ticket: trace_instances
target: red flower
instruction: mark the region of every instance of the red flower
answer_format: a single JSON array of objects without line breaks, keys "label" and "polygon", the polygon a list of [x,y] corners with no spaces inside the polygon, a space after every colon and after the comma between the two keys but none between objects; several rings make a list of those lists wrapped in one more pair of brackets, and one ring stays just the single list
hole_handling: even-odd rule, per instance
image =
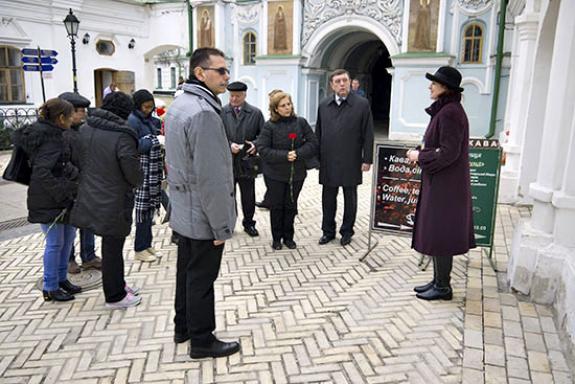
[{"label": "red flower", "polygon": [[290,133],[289,132],[288,137],[291,140],[295,140],[297,138],[297,134],[295,133]]}]

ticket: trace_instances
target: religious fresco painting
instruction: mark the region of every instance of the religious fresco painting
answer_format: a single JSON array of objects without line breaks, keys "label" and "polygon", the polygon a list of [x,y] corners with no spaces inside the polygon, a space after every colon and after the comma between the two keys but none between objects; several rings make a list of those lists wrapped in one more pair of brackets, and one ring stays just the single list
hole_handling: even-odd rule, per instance
[{"label": "religious fresco painting", "polygon": [[270,1],[268,4],[268,54],[273,55],[284,55],[292,53],[293,31],[293,5],[292,1]]},{"label": "religious fresco painting", "polygon": [[214,18],[214,6],[202,6],[197,8],[197,16],[198,34],[197,38],[198,48],[207,47],[215,47]]},{"label": "religious fresco painting", "polygon": [[427,51],[432,52],[436,51],[439,10],[439,0],[410,0],[409,36],[408,41],[408,51]]}]

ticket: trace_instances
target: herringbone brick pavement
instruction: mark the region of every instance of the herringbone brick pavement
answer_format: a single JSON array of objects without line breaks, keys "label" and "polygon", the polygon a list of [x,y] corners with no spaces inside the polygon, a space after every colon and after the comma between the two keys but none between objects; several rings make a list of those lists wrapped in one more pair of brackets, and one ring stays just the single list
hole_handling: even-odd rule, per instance
[{"label": "herringbone brick pavement", "polygon": [[[34,286],[42,271],[43,236],[39,233],[0,243],[0,383],[407,383],[426,383],[491,382],[496,378],[510,383],[527,373],[527,380],[534,380],[547,369],[553,380],[572,379],[561,349],[538,346],[536,329],[523,359],[510,344],[521,339],[501,336],[501,346],[488,343],[512,311],[529,311],[528,303],[510,303],[512,295],[503,292],[505,305],[499,303],[496,277],[478,251],[456,259],[453,272],[454,300],[450,302],[423,302],[416,299],[411,288],[430,279],[431,271],[422,272],[418,267],[418,257],[411,251],[409,238],[380,234],[372,238],[379,244],[363,263],[357,262],[367,248],[370,197],[368,185],[361,186],[356,234],[351,245],[344,248],[337,241],[319,247],[321,208],[317,173],[312,172],[306,181],[296,222],[297,250],[272,251],[268,211],[258,210],[256,217],[261,236],[253,239],[240,231],[228,242],[216,288],[217,336],[224,339],[240,339],[242,352],[227,358],[191,361],[187,355],[187,346],[173,344],[173,307],[176,249],[170,242],[170,229],[165,225],[154,226],[154,245],[163,255],[159,261],[150,264],[133,261],[132,237],[126,243],[126,274],[130,283],[143,288],[142,305],[126,310],[107,311],[100,288],[79,294],[72,303],[45,303]],[[505,259],[512,226],[522,211],[504,206],[500,212],[497,253],[501,265]],[[498,323],[496,313],[485,311],[509,306]],[[536,320],[544,307],[536,306],[530,316]],[[549,316],[545,311],[547,332],[552,336]],[[263,182],[258,180],[258,195],[263,194]]]}]

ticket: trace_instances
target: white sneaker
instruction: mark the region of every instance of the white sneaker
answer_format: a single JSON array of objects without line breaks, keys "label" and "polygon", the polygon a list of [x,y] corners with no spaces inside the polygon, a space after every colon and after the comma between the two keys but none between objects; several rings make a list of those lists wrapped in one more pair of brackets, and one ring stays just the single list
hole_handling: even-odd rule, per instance
[{"label": "white sneaker", "polygon": [[125,291],[128,293],[130,293],[135,296],[139,296],[140,294],[140,288],[134,287],[129,287],[126,283],[125,287]]},{"label": "white sneaker", "polygon": [[104,304],[107,308],[114,309],[122,309],[132,307],[139,305],[141,301],[141,297],[133,295],[132,293],[127,293],[125,297],[121,300],[117,302],[109,303]]},{"label": "white sneaker", "polygon": [[154,249],[156,248],[151,247],[147,249],[146,250],[146,251],[153,255],[157,257],[161,256],[161,253],[156,250]]},{"label": "white sneaker", "polygon": [[135,252],[134,260],[145,262],[152,262],[156,260],[156,256],[152,254],[146,250],[142,250],[144,251]]}]

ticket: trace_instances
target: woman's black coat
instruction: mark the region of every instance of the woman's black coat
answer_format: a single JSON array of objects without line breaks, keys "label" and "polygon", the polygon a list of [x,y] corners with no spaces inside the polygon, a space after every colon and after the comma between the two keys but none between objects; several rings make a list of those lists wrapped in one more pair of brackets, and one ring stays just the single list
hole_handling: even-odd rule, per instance
[{"label": "woman's black coat", "polygon": [[[48,224],[53,222],[66,208],[70,208],[77,193],[78,168],[72,162],[72,152],[77,150],[72,147],[72,143],[64,133],[65,130],[46,120],[40,120],[35,123],[21,128],[14,133],[14,144],[24,149],[30,160],[32,171],[30,183],[28,189],[27,203],[28,209],[28,221],[32,223],[39,223]],[[66,222],[65,217],[58,222]]]},{"label": "woman's black coat", "polygon": [[263,172],[265,176],[273,180],[284,182],[290,182],[291,164],[287,158],[288,152],[292,150],[292,141],[288,135],[295,133],[294,148],[297,155],[297,159],[294,163],[294,173],[293,180],[304,180],[307,174],[305,160],[309,160],[317,154],[318,149],[317,138],[306,120],[302,117],[294,117],[282,118],[276,122],[269,121],[265,123],[262,131],[257,140],[257,149],[264,162]]},{"label": "woman's black coat", "polygon": [[100,109],[96,109],[89,116],[86,123],[79,129],[79,140],[83,149],[82,154],[79,193],[71,214],[70,222],[77,227],[89,229],[100,236],[126,237],[130,233],[134,200],[133,189],[139,186],[142,182],[143,177],[140,165],[138,151],[138,137],[135,130],[128,125],[125,120],[110,112]]}]

